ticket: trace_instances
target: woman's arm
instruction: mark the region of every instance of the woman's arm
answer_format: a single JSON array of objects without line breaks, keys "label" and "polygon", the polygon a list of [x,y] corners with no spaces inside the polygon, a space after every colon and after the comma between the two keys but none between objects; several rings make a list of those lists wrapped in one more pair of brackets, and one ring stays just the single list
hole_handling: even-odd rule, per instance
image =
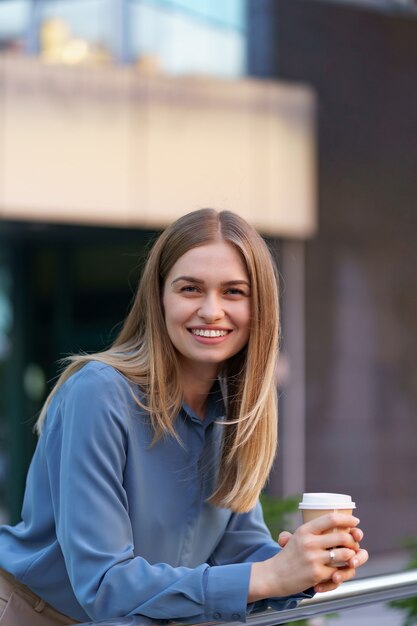
[{"label": "woman's arm", "polygon": [[108,380],[104,372],[98,368],[89,368],[80,373],[76,381],[67,386],[59,405],[54,405],[56,413],[45,425],[46,451],[58,539],[75,596],[86,613],[94,619],[100,619],[133,614],[141,614],[156,619],[170,619],[191,620],[195,622],[219,620],[245,620],[250,564],[240,563],[210,567],[206,562],[193,568],[173,567],[165,563],[152,564],[140,556],[140,545],[134,545],[127,495],[123,484],[128,444],[126,416],[131,408],[132,399],[129,387],[125,380]]}]

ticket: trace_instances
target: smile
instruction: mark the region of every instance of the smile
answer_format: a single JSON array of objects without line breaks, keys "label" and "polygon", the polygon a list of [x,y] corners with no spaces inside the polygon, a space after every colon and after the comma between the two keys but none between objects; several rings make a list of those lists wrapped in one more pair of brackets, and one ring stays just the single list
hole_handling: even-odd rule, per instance
[{"label": "smile", "polygon": [[227,335],[230,331],[226,330],[217,330],[209,329],[211,330],[205,329],[191,329],[191,333],[194,335],[204,337],[222,337]]}]

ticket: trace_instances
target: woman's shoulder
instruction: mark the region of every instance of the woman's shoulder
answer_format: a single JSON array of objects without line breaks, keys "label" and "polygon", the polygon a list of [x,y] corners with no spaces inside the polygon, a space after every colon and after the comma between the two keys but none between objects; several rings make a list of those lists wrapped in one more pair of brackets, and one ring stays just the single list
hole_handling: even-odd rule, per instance
[{"label": "woman's shoulder", "polygon": [[82,412],[86,415],[90,415],[96,411],[100,411],[101,407],[116,408],[123,414],[129,413],[140,409],[137,399],[141,400],[141,396],[136,385],[121,372],[111,365],[96,360],[92,360],[87,362],[79,369],[70,375],[60,386],[52,398],[48,410],[49,415],[71,408]]},{"label": "woman's shoulder", "polygon": [[68,392],[74,388],[79,392],[85,387],[92,391],[97,390],[104,394],[110,393],[114,393],[115,389],[126,390],[132,389],[134,384],[116,368],[106,363],[96,360],[90,360],[83,365],[67,379],[61,388],[64,391]]},{"label": "woman's shoulder", "polygon": [[92,359],[74,372],[61,384],[52,397],[46,411],[44,424],[41,433],[43,444],[50,455],[59,454],[64,441],[80,450],[85,450],[92,455],[98,450],[102,450],[108,445],[123,455],[128,446],[129,439],[146,420],[141,418],[143,411],[135,398],[135,385],[113,366]]}]

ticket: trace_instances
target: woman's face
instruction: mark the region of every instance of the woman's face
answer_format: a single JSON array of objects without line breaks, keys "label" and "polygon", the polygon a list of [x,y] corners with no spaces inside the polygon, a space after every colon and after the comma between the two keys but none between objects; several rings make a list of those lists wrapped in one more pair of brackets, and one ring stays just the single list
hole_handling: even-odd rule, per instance
[{"label": "woman's face", "polygon": [[163,304],[168,335],[183,360],[195,365],[210,364],[211,370],[238,352],[247,344],[250,332],[251,300],[249,277],[243,260],[237,250],[227,242],[219,241],[191,249],[179,258],[170,271],[166,279],[163,292]]}]

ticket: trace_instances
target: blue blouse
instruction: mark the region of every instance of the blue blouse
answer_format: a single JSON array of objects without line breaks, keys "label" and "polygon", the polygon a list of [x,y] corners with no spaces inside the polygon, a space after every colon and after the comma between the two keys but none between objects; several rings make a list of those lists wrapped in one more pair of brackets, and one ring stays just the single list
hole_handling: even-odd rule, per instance
[{"label": "blue blouse", "polygon": [[[215,421],[224,416],[224,405],[219,386],[215,385],[209,396],[206,419],[202,421],[184,404],[174,424],[182,443],[167,435],[151,446],[153,435],[146,412],[139,407],[134,398],[137,388],[112,367],[92,361],[70,378],[54,396],[29,470],[22,512],[22,520],[17,526],[0,526],[0,565],[58,610],[76,620],[100,619],[137,614],[156,619],[177,619],[191,622],[233,620],[245,621],[250,573],[251,562],[265,560],[281,550],[266,529],[259,504],[247,514],[238,514],[206,503],[215,485],[223,427]],[[295,606],[303,594],[289,598],[280,598],[268,603],[276,608]],[[267,603],[256,603],[261,609]]]}]

